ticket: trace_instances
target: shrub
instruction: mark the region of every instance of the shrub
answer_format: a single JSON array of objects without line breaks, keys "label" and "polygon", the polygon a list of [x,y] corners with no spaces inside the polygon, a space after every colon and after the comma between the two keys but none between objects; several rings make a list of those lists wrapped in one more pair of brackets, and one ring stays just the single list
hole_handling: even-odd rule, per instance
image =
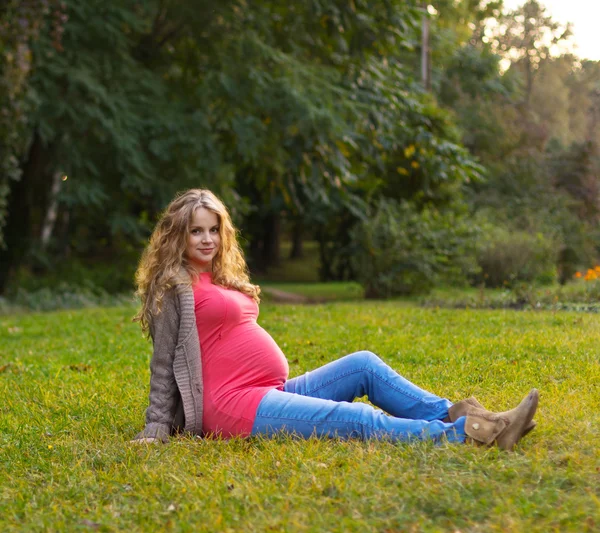
[{"label": "shrub", "polygon": [[482,235],[483,239],[478,246],[477,261],[481,270],[480,275],[483,282],[489,287],[512,286],[517,282],[522,282],[546,284],[554,282],[557,277],[557,270],[556,265],[558,256],[557,247],[554,242],[542,233],[532,235],[523,231],[513,231],[502,228],[488,228]]},{"label": "shrub", "polygon": [[407,201],[401,204],[388,200],[381,200],[374,214],[358,224],[350,233],[355,251],[353,262],[358,281],[364,286],[366,298],[381,298],[427,292],[437,283],[447,281],[464,283],[468,274],[476,270],[474,246],[476,228],[464,217],[454,212],[442,212],[429,208],[419,211]]},{"label": "shrub", "polygon": [[33,268],[22,268],[16,272],[6,292],[6,296],[13,298],[19,288],[31,293],[44,289],[49,289],[53,291],[62,284],[94,290],[104,291],[109,294],[119,294],[134,291],[134,275],[139,253],[124,252],[113,261],[90,260],[86,261],[76,258],[68,260],[60,260],[37,257]]},{"label": "shrub", "polygon": [[137,303],[132,292],[117,294],[110,294],[100,288],[89,284],[82,286],[74,285],[63,282],[52,288],[45,287],[37,290],[29,291],[19,287],[11,298],[0,298],[0,315],[12,313],[18,311],[50,311],[64,309],[72,309],[92,307],[102,307],[128,305],[133,305]]}]

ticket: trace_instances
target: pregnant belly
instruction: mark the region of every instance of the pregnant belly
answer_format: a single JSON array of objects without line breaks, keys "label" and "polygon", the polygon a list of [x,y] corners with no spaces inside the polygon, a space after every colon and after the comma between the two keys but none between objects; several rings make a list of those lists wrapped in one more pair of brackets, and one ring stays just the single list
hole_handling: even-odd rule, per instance
[{"label": "pregnant belly", "polygon": [[204,385],[206,390],[210,391],[212,398],[217,401],[233,391],[253,387],[281,387],[287,380],[289,369],[285,356],[275,341],[264,329],[254,322],[249,322],[238,326],[222,336],[207,353],[203,352]]},{"label": "pregnant belly", "polygon": [[275,388],[282,388],[288,376],[289,369],[287,361],[282,351],[270,335],[257,324],[253,323],[241,325],[222,337],[208,353],[203,353],[204,409],[204,431],[215,431],[226,435],[247,434],[252,425],[259,402],[268,391]]}]

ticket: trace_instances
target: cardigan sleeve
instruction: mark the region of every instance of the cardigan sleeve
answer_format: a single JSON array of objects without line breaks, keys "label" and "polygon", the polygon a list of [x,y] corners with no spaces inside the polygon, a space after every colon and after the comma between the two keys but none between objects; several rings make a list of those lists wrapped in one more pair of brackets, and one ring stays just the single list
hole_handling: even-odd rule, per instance
[{"label": "cardigan sleeve", "polygon": [[134,440],[145,438],[155,438],[165,442],[168,438],[174,423],[179,399],[179,393],[174,374],[173,363],[178,337],[180,317],[176,292],[172,290],[165,295],[161,312],[152,320],[151,333],[153,344],[153,353],[150,365],[151,375],[150,382],[149,405],[146,411],[146,424],[144,430],[137,435]]}]

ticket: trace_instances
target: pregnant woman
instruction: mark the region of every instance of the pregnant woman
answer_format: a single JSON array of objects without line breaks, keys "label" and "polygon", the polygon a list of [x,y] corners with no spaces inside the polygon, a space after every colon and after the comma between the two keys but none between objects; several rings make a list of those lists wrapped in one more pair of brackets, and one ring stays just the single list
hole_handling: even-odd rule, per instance
[{"label": "pregnant woman", "polygon": [[[249,282],[246,264],[229,214],[223,203],[209,190],[192,189],[176,197],[162,215],[143,254],[136,276],[141,308],[136,318],[153,342],[149,402],[144,430],[135,437],[134,442],[165,441],[173,432],[184,431],[198,435],[228,437],[288,433],[301,437],[382,438],[398,441],[444,438],[451,442],[473,442],[510,449],[535,426],[533,418],[538,402],[538,392],[534,389],[512,410],[500,413],[488,411],[472,397],[455,404],[422,389],[403,378],[369,350],[354,353],[296,378],[288,379],[288,363],[277,343],[257,322],[260,288]],[[352,400],[365,395],[378,408]]]}]

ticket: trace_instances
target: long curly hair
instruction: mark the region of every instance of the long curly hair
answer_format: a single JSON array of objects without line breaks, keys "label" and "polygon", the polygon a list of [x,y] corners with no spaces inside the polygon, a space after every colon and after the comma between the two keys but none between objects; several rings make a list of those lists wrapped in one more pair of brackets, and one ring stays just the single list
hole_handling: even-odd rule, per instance
[{"label": "long curly hair", "polygon": [[[229,213],[222,201],[209,190],[201,189],[191,189],[177,195],[164,211],[159,220],[142,255],[135,277],[137,289],[135,294],[141,299],[141,307],[133,321],[140,321],[143,332],[148,333],[153,317],[160,313],[163,300],[166,292],[173,287],[191,285],[198,275],[185,254],[191,221],[196,208],[205,208],[217,215],[219,222],[220,246],[212,264],[212,282],[226,288],[238,290],[252,298],[259,304],[260,287],[250,284],[247,265],[237,239],[237,231],[233,224]],[[188,274],[182,276],[182,268]]]}]

